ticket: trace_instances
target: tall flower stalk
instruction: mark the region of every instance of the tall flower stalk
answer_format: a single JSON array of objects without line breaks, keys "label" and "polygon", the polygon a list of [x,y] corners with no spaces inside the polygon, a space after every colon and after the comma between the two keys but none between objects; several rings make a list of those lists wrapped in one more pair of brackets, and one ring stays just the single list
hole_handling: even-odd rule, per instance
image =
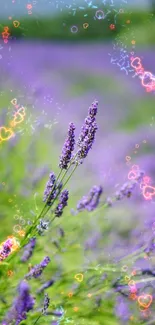
[{"label": "tall flower stalk", "polygon": [[[75,125],[71,122],[69,126],[67,137],[63,146],[62,151],[60,158],[59,165],[60,171],[57,178],[53,172],[50,173],[48,181],[44,192],[44,196],[43,200],[45,204],[43,208],[39,214],[33,222],[33,224],[28,228],[24,238],[21,242],[21,247],[25,246],[28,242],[28,238],[36,236],[38,232],[37,230],[37,226],[40,219],[45,217],[45,215],[49,212],[50,208],[53,211],[54,217],[52,221],[54,220],[56,216],[54,206],[59,197],[60,194],[64,189],[73,174],[78,166],[82,163],[87,156],[90,149],[91,149],[94,142],[97,129],[96,117],[98,108],[98,102],[95,100],[89,108],[87,116],[82,127],[81,132],[76,143],[75,138]],[[59,207],[60,210],[60,204]]]}]

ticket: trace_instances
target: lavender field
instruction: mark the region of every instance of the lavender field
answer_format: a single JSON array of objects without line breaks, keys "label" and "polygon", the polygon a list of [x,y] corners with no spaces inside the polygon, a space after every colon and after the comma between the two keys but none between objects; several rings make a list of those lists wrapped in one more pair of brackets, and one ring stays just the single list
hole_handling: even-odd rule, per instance
[{"label": "lavender field", "polygon": [[[7,125],[14,111],[11,101],[15,97],[19,104],[25,106],[26,114],[24,121],[15,130],[15,138],[0,143],[1,193],[1,243],[10,235],[15,236],[20,243],[20,249],[9,255],[5,261],[1,258],[0,320],[2,325],[13,324],[49,324],[54,325],[71,323],[76,325],[85,324],[95,325],[140,324],[153,325],[155,321],[155,260],[154,256],[155,246],[154,237],[155,225],[154,213],[155,195],[148,201],[143,195],[144,176],[150,177],[150,193],[155,185],[154,143],[154,93],[147,93],[133,72],[127,74],[109,61],[114,50],[110,44],[63,44],[46,42],[10,41],[9,45],[1,49],[0,72],[1,97],[0,106],[0,125]],[[50,171],[57,175],[62,170],[60,177],[65,177],[65,163],[71,170],[79,164],[66,186],[69,193],[69,199],[56,197],[58,206],[54,213],[47,209],[54,203],[48,203],[47,192],[45,203],[47,211],[46,218],[43,211],[40,218],[37,217],[43,206],[42,200],[45,187],[48,180],[48,192],[52,187],[53,176],[49,179]],[[154,72],[154,49],[137,48],[137,56],[141,56],[145,70]],[[75,136],[77,141],[83,123],[85,123],[79,143],[79,150],[70,162],[70,154],[74,146],[74,128],[70,127],[67,141],[61,153],[70,122],[76,123]],[[139,169],[134,179],[127,179],[133,165],[138,165]],[[25,237],[20,235],[19,231],[14,230],[17,223],[25,233]],[[64,203],[64,211],[62,216],[58,217]],[[53,216],[55,212],[55,218],[52,224],[48,223]],[[131,157],[127,165],[127,156]],[[20,222],[21,215],[25,222]],[[78,204],[84,195],[84,200]],[[31,287],[31,297],[28,290]],[[83,278],[75,276],[81,274]],[[17,300],[13,303],[15,295]]]}]

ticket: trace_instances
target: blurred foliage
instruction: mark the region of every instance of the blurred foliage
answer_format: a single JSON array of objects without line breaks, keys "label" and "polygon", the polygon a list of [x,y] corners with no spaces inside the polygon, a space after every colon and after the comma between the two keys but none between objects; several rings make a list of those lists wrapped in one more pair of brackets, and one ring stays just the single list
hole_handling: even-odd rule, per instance
[{"label": "blurred foliage", "polygon": [[[13,21],[2,21],[0,28],[0,33],[2,33],[4,26],[9,26],[11,33],[12,38],[20,38],[39,39],[59,41],[70,41],[74,42],[81,41],[91,41],[112,40],[118,35],[122,33],[129,34],[129,36],[133,29],[136,34],[135,35],[139,34],[137,38],[139,44],[155,44],[154,32],[155,28],[155,23],[153,14],[144,11],[140,12],[136,11],[131,12],[119,13],[116,18],[116,23],[114,31],[110,29],[110,25],[115,23],[115,18],[116,12],[111,12],[108,16],[108,18],[102,19],[98,19],[94,20],[95,13],[95,9],[87,9],[87,11],[83,11],[77,10],[75,15],[70,15],[65,12],[57,16],[51,17],[41,17],[33,15],[28,18],[23,18],[19,19],[20,24],[17,28],[13,26]],[[77,26],[78,30],[75,34],[71,32],[71,26]],[[88,28],[84,28],[82,24],[87,23],[89,24]],[[130,24],[126,23],[130,19]],[[84,17],[85,13],[89,16]],[[150,28],[151,32],[148,32]]]}]

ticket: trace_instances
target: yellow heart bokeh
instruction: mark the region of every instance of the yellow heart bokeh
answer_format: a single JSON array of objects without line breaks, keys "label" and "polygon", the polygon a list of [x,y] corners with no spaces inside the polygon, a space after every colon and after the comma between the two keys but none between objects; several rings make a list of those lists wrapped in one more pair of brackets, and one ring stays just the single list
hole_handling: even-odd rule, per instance
[{"label": "yellow heart bokeh", "polygon": [[79,273],[80,274],[76,274],[74,277],[78,282],[82,282],[83,280],[83,274]]},{"label": "yellow heart bokeh", "polygon": [[151,304],[153,300],[152,296],[148,294],[143,294],[145,295],[142,295],[138,297],[138,301],[139,305],[147,309]]},{"label": "yellow heart bokeh", "polygon": [[14,118],[10,123],[11,127],[17,126],[16,125],[21,123],[24,119],[23,115],[21,114],[17,111],[15,114]]},{"label": "yellow heart bokeh", "polygon": [[12,129],[7,129],[7,128],[3,126],[1,127],[0,128],[0,140],[4,141],[8,140],[12,137],[14,136],[14,131],[13,133]]},{"label": "yellow heart bokeh", "polygon": [[20,22],[16,20],[12,22],[14,23],[13,24],[15,28],[19,27],[20,23]]}]

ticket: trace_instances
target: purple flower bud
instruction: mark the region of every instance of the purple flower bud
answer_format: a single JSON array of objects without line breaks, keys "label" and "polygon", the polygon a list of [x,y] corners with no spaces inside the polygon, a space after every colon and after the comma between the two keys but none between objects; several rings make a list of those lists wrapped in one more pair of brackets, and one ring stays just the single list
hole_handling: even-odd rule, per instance
[{"label": "purple flower bud", "polygon": [[27,279],[31,279],[32,277],[37,278],[41,275],[44,269],[48,264],[50,262],[50,258],[48,256],[46,257],[45,257],[41,263],[33,267],[30,271],[25,277]]},{"label": "purple flower bud", "polygon": [[115,196],[116,200],[120,200],[124,197],[130,198],[135,187],[136,187],[137,181],[134,180],[133,182],[128,182],[123,185],[120,189],[120,190],[115,193]]},{"label": "purple flower bud", "polygon": [[47,202],[47,206],[48,205],[50,206],[52,202],[51,202],[55,197],[56,196],[55,193],[56,188],[55,184],[56,178],[55,174],[52,171],[49,176],[49,179],[46,185],[45,192],[44,190],[44,195],[43,202]]},{"label": "purple flower bud", "polygon": [[50,260],[50,259],[47,255],[40,264],[42,268],[44,268],[49,264]]},{"label": "purple flower bud", "polygon": [[98,128],[97,129],[97,124],[95,120],[92,124],[91,122],[90,128],[89,126],[88,132],[84,139],[82,143],[80,143],[80,149],[79,149],[77,154],[78,158],[78,161],[82,164],[84,157],[85,159],[89,151],[92,147],[95,137],[96,132]]},{"label": "purple flower bud", "polygon": [[60,195],[59,202],[55,210],[55,215],[56,217],[60,217],[62,215],[64,207],[67,206],[68,198],[68,194],[69,194],[68,190],[64,190]]},{"label": "purple flower bud", "polygon": [[90,204],[88,208],[89,211],[94,211],[92,210],[96,209],[99,204],[99,200],[101,195],[103,191],[103,190],[102,186],[94,186],[91,191],[92,191],[92,199]]},{"label": "purple flower bud", "polygon": [[88,111],[88,115],[85,120],[84,125],[82,127],[81,132],[78,139],[77,143],[80,147],[82,143],[90,131],[90,129],[92,125],[93,122],[95,122],[95,117],[97,113],[98,106],[98,102],[96,101],[94,101],[91,106]]},{"label": "purple flower bud", "polygon": [[91,118],[94,118],[96,116],[98,108],[98,101],[95,100],[89,108],[88,113]]},{"label": "purple flower bud", "polygon": [[88,115],[87,118],[86,118],[77,142],[78,146],[80,147],[77,153],[78,159],[78,163],[82,163],[84,158],[86,157],[89,151],[92,147],[97,129],[97,124],[95,118],[97,113],[98,103],[97,101],[94,101],[88,111]]},{"label": "purple flower bud", "polygon": [[49,221],[44,219],[40,219],[39,224],[37,226],[38,233],[39,235],[43,235],[46,230],[48,230],[49,222]]},{"label": "purple flower bud", "polygon": [[29,287],[27,282],[26,281],[22,281],[19,286],[18,289],[19,295],[15,300],[11,309],[8,314],[6,318],[6,321],[3,322],[3,324],[10,324],[14,319],[15,321],[15,325],[21,324],[20,323],[21,321],[26,319],[27,318],[26,313],[33,309],[34,303],[35,303],[33,298],[29,293]]},{"label": "purple flower bud", "polygon": [[141,170],[139,170],[136,178],[134,179],[138,182],[141,182],[142,181],[145,174],[145,172]]},{"label": "purple flower bud", "polygon": [[85,210],[92,211],[98,207],[100,197],[103,191],[102,186],[94,186],[90,191],[87,197],[85,196],[79,201],[77,205],[77,209],[79,212]]},{"label": "purple flower bud", "polygon": [[51,286],[55,283],[55,280],[52,279],[43,284],[39,290],[38,289],[37,293],[40,293]]},{"label": "purple flower bud", "polygon": [[44,296],[44,305],[42,310],[42,314],[45,315],[46,315],[46,312],[48,308],[50,303],[50,299],[47,293],[45,293]]},{"label": "purple flower bud", "polygon": [[75,125],[72,123],[70,123],[69,126],[68,135],[63,147],[62,152],[60,159],[59,166],[62,169],[67,169],[68,167],[68,165],[72,157],[72,152],[74,151],[75,139]]},{"label": "purple flower bud", "polygon": [[31,238],[29,242],[25,247],[24,253],[22,257],[21,256],[21,261],[24,262],[25,262],[31,257],[36,244],[36,238]]}]

